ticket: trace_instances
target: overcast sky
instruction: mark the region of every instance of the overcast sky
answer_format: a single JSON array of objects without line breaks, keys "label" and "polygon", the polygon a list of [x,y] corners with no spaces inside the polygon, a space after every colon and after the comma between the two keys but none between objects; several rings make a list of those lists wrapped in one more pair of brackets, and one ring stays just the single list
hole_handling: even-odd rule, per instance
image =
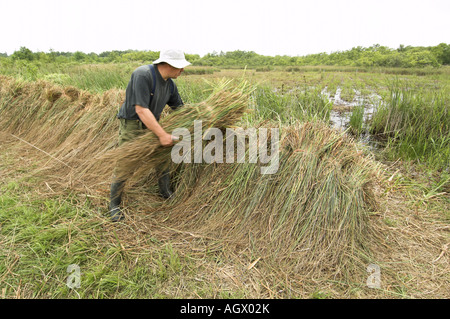
[{"label": "overcast sky", "polygon": [[416,46],[434,46],[440,43],[450,43],[450,0],[211,0],[5,0],[0,0],[0,51],[10,54],[24,46],[34,51],[81,51],[86,53],[128,49],[160,51],[165,48],[179,48],[188,53],[204,54],[214,52],[239,50],[250,51],[265,55],[281,55],[300,56],[313,53],[342,51],[358,46],[368,47],[376,43],[396,49],[400,44]]}]

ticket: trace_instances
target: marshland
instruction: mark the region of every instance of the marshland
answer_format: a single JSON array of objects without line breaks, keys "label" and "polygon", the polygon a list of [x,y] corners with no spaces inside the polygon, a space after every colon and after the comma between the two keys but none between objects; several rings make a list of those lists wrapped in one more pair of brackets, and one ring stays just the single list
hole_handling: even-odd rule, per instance
[{"label": "marshland", "polygon": [[[185,105],[182,110],[163,113],[161,124],[171,129],[182,127],[193,128],[193,120],[202,119],[205,127],[279,128],[279,169],[275,174],[261,175],[259,163],[180,163],[171,166],[177,190],[175,197],[165,201],[159,198],[154,170],[155,161],[171,152],[157,147],[155,137],[149,133],[122,149],[117,146],[118,121],[115,117],[131,73],[139,65],[152,63],[158,52],[111,52],[100,55],[81,53],[34,53],[24,48],[9,57],[0,57],[0,294],[2,298],[423,298],[450,298],[449,250],[450,212],[450,133],[448,44],[431,48],[405,48],[394,50],[378,46],[355,49],[336,54],[302,57],[264,57],[251,52],[238,51],[204,56],[186,55],[193,63],[176,82]],[[140,164],[140,170],[129,174],[124,222],[114,224],[107,218],[108,192],[115,163],[128,160]],[[68,286],[68,267],[75,264],[80,268],[79,287]],[[380,268],[379,287],[369,286],[369,264]]]}]

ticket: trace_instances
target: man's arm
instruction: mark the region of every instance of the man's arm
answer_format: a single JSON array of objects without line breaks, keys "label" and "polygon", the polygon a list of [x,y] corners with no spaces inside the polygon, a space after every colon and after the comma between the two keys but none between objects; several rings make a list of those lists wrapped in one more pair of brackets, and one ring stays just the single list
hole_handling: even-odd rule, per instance
[{"label": "man's arm", "polygon": [[152,131],[159,139],[160,144],[163,146],[172,146],[173,142],[172,135],[166,132],[160,125],[153,114],[150,110],[139,105],[135,105],[136,112],[140,119],[145,125],[148,129]]}]

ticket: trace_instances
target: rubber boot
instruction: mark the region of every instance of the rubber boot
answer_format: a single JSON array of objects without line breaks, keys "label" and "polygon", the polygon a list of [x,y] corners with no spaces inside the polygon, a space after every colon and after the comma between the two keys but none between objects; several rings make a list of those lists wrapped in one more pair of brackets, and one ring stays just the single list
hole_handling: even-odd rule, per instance
[{"label": "rubber boot", "polygon": [[173,194],[173,191],[171,187],[170,177],[170,173],[168,170],[164,170],[166,171],[163,171],[158,180],[159,191],[161,196],[166,199],[170,198]]},{"label": "rubber boot", "polygon": [[113,182],[111,185],[110,201],[109,210],[110,215],[113,222],[117,222],[125,218],[120,208],[121,200],[125,182],[124,181],[120,181],[118,182]]}]

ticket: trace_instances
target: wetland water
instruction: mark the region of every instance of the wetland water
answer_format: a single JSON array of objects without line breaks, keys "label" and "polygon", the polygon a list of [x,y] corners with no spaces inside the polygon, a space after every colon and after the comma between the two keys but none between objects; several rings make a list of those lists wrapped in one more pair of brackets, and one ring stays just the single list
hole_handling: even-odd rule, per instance
[{"label": "wetland water", "polygon": [[[373,150],[379,146],[377,142],[373,136],[368,133],[367,124],[371,119],[374,112],[382,103],[382,97],[376,93],[373,92],[368,95],[362,95],[360,91],[354,89],[354,95],[352,101],[347,101],[341,97],[342,88],[338,87],[335,92],[330,92],[326,86],[320,93],[320,95],[326,98],[333,106],[330,115],[330,126],[335,129],[344,131],[344,130],[348,129],[353,110],[358,107],[362,107],[363,109],[362,130],[356,138],[358,140]],[[298,90],[304,90],[304,88],[297,87],[288,91],[287,94],[292,93]],[[283,92],[279,92],[278,93],[283,94]]]},{"label": "wetland water", "polygon": [[377,93],[373,93],[366,97],[363,97],[359,91],[355,90],[355,95],[353,101],[346,101],[341,98],[342,89],[338,87],[333,97],[331,97],[331,93],[328,92],[326,87],[321,93],[321,94],[327,97],[333,105],[333,108],[330,115],[330,120],[333,127],[339,129],[346,129],[349,123],[353,108],[360,106],[364,106],[364,122],[370,120],[373,113],[376,107],[381,103],[382,99]]},{"label": "wetland water", "polygon": [[357,107],[362,107],[364,112],[363,115],[363,131],[358,135],[357,140],[361,142],[373,150],[379,146],[377,142],[374,138],[368,131],[366,124],[371,118],[375,110],[382,102],[382,97],[376,93],[372,93],[367,96],[363,96],[360,91],[354,90],[355,94],[352,101],[347,101],[341,98],[342,89],[338,87],[334,95],[327,91],[327,86],[320,92],[324,96],[333,104],[333,108],[330,113],[330,124],[334,129],[345,130],[348,128],[353,110]]},{"label": "wetland water", "polygon": [[[317,91],[320,97],[327,101],[332,107],[329,117],[329,126],[335,129],[342,131],[348,130],[348,134],[350,134],[358,141],[362,143],[372,150],[375,150],[380,147],[380,144],[374,136],[369,133],[369,124],[375,111],[383,104],[383,100],[381,96],[375,92],[371,92],[363,94],[358,90],[353,89],[352,100],[347,99],[342,97],[343,88],[339,87],[330,90],[326,85],[321,91]],[[288,90],[274,88],[273,92],[281,97],[281,96],[293,94],[294,96],[298,93],[304,93],[305,87],[296,86]],[[350,121],[354,111],[360,112],[361,117],[359,122],[361,126],[356,135],[350,127]],[[315,90],[315,87],[310,87],[306,90]]]}]

